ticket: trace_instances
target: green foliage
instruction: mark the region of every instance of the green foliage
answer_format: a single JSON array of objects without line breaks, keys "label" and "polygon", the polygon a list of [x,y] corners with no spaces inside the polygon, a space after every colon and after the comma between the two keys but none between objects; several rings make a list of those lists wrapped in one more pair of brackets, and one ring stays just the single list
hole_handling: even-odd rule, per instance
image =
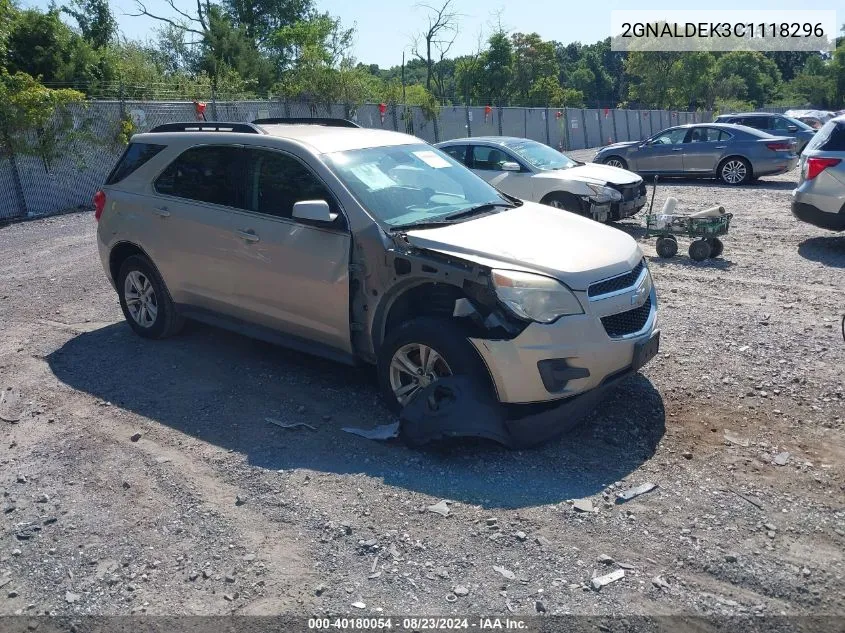
[{"label": "green foliage", "polygon": [[111,11],[108,0],[72,0],[70,5],[61,7],[61,11],[73,17],[79,26],[83,39],[96,49],[103,48],[115,40],[117,33],[117,23]]},{"label": "green foliage", "polygon": [[78,113],[84,105],[84,94],[67,88],[55,90],[45,87],[30,75],[20,72],[12,74],[3,69],[0,73],[0,148],[1,152],[40,156],[44,162],[46,168],[83,134],[84,130],[74,124],[74,108]]},{"label": "green foliage", "polygon": [[114,143],[118,147],[125,147],[129,142],[136,129],[135,125],[130,117],[124,115],[118,122]]},{"label": "green foliage", "polygon": [[513,74],[513,47],[511,41],[502,30],[493,34],[488,41],[488,48],[480,57],[481,75],[480,80],[481,94],[489,105],[504,106],[508,104]]},{"label": "green foliage", "polygon": [[781,74],[776,64],[761,53],[754,51],[731,51],[720,56],[714,65],[714,74],[716,81],[737,77],[745,82],[747,100],[760,107],[778,96],[778,92],[782,79]]}]

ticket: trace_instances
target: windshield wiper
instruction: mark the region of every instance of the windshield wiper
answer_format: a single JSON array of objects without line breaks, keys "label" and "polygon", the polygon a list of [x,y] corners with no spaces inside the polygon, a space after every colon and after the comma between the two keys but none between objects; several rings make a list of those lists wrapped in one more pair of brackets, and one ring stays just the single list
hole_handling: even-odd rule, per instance
[{"label": "windshield wiper", "polygon": [[506,202],[500,202],[496,203],[487,203],[475,206],[468,209],[444,216],[444,220],[454,220],[466,218],[471,216],[489,212],[501,207],[508,209],[516,207],[515,206]]},{"label": "windshield wiper", "polygon": [[440,219],[426,220],[421,220],[399,225],[395,225],[389,228],[392,231],[402,231],[410,229],[431,228],[452,224],[455,223],[451,220],[447,220],[445,217]]}]

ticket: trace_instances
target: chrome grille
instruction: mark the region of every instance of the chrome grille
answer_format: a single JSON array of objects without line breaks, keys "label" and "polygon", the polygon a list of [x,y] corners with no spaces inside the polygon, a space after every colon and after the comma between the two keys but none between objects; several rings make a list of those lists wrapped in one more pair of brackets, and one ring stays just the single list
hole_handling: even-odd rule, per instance
[{"label": "chrome grille", "polygon": [[640,260],[636,267],[628,273],[592,284],[588,289],[588,296],[592,298],[598,296],[625,289],[634,285],[642,271],[644,266],[644,261]]},{"label": "chrome grille", "polygon": [[640,307],[624,312],[601,318],[601,321],[608,335],[612,338],[620,338],[624,336],[638,332],[643,329],[648,321],[650,314],[652,305],[651,296],[647,301]]}]

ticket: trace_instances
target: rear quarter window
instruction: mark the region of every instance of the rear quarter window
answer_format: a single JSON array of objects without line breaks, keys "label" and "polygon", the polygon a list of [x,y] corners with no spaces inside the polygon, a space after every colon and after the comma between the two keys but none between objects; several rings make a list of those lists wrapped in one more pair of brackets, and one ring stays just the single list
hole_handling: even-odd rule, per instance
[{"label": "rear quarter window", "polygon": [[123,180],[167,147],[163,145],[144,143],[130,143],[127,147],[122,156],[112,171],[107,178],[105,184],[110,185],[115,184]]},{"label": "rear quarter window", "polygon": [[806,150],[817,150],[835,152],[845,152],[845,122],[833,121],[829,121],[815,134],[808,144]]}]

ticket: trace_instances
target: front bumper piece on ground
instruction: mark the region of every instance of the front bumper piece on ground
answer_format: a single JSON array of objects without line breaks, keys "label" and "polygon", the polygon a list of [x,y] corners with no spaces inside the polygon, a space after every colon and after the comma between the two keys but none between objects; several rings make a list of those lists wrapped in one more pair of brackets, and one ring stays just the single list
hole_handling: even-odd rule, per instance
[{"label": "front bumper piece on ground", "polygon": [[453,437],[480,437],[492,440],[511,448],[522,448],[537,445],[560,435],[573,428],[600,403],[607,393],[650,361],[659,352],[660,332],[655,330],[648,339],[637,344],[631,365],[605,378],[598,386],[574,396],[548,404],[509,407],[498,402],[489,388],[480,381],[468,376],[455,376],[441,379],[427,387],[401,413],[400,434],[408,444],[417,446]]}]

